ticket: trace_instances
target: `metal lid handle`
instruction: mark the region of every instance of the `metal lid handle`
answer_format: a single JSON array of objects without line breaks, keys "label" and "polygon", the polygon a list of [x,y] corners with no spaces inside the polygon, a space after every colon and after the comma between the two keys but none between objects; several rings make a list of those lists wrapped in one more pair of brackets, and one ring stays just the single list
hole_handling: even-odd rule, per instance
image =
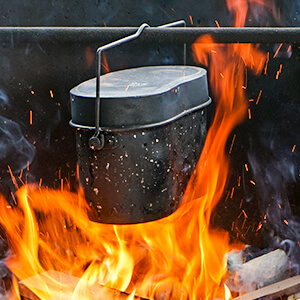
[{"label": "metal lid handle", "polygon": [[[96,129],[94,134],[89,140],[89,145],[91,149],[96,150],[101,150],[104,146],[105,140],[104,135],[101,131],[100,123],[101,113],[100,87],[101,65],[101,55],[103,51],[107,50],[129,41],[135,39],[140,36],[143,31],[146,27],[151,27],[147,23],[143,23],[134,34],[131,35],[110,43],[105,45],[98,48],[96,52],[96,66],[97,70],[96,83],[96,91],[95,114],[95,125]],[[182,25],[186,26],[186,22],[184,20],[180,20],[175,22],[159,26],[158,28],[162,28],[171,27],[175,26]],[[184,44],[184,65],[186,65],[186,44]],[[100,134],[100,139],[99,137]]]},{"label": "metal lid handle", "polygon": [[95,114],[95,122],[96,130],[93,136],[93,137],[90,138],[89,143],[90,148],[94,150],[99,150],[103,148],[104,144],[104,137],[105,136],[100,136],[100,139],[98,138],[99,134],[101,135],[100,120],[100,105],[101,107],[100,98],[100,87],[101,65],[101,57],[102,51],[107,50],[114,47],[134,39],[140,36],[145,27],[150,27],[148,24],[144,23],[139,28],[133,35],[128,36],[121,39],[105,45],[98,48],[96,54],[97,66],[96,87],[96,91]]}]

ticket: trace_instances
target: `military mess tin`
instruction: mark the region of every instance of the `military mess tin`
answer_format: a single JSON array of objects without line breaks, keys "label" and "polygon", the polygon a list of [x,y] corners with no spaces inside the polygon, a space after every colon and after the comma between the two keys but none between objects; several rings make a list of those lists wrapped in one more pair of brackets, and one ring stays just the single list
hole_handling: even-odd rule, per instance
[{"label": "military mess tin", "polygon": [[[145,222],[160,219],[173,213],[180,204],[189,179],[201,153],[207,133],[207,108],[211,101],[208,94],[206,70],[198,67],[184,66],[163,66],[145,67],[123,70],[101,75],[101,51],[107,46],[98,48],[97,77],[80,84],[70,91],[72,119],[69,124],[77,129],[77,148],[79,171],[79,179],[84,191],[86,199],[91,208],[90,217],[93,221],[114,224],[127,224]],[[144,24],[139,28],[140,32],[149,25]],[[116,41],[108,45],[116,46]]]}]

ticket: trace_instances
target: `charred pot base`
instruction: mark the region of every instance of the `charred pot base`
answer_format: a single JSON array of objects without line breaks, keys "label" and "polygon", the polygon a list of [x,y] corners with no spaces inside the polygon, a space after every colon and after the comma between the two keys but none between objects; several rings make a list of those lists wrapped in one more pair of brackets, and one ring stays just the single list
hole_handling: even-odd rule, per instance
[{"label": "charred pot base", "polygon": [[119,224],[145,222],[154,220],[168,216],[176,210],[181,200],[191,174],[198,160],[205,141],[207,126],[206,110],[199,110],[166,125],[142,130],[128,131],[110,134],[105,134],[106,147],[100,151],[94,151],[86,146],[93,133],[89,130],[77,129],[77,145],[80,181],[83,187],[87,201],[92,208],[91,219],[98,222]]}]

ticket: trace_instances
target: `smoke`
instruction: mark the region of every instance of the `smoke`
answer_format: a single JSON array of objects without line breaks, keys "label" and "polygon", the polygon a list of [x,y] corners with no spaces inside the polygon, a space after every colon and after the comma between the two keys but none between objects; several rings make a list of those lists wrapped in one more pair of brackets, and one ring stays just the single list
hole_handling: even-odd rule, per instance
[{"label": "smoke", "polygon": [[291,207],[291,193],[299,181],[299,174],[300,170],[299,161],[299,156],[293,146],[289,146],[287,135],[283,135],[274,124],[265,124],[260,132],[260,147],[255,146],[250,151],[248,156],[254,179],[259,197],[259,203],[262,216],[263,216],[266,241],[270,248],[280,248],[284,250],[289,257],[291,264],[293,274],[300,274],[300,218],[296,216]]},{"label": "smoke", "polygon": [[0,107],[3,108],[3,107],[8,105],[8,97],[6,93],[0,89]]},{"label": "smoke", "polygon": [[1,300],[10,299],[8,291],[9,291],[11,287],[12,277],[12,272],[7,268],[5,259],[9,254],[10,252],[8,248],[8,245],[5,239],[2,238],[2,233],[0,230],[0,237],[1,235],[0,242],[0,298]]},{"label": "smoke", "polygon": [[276,6],[273,0],[252,0],[249,4],[248,18],[247,22],[252,25],[266,27],[276,25],[281,25],[280,16],[280,14],[276,8]]},{"label": "smoke", "polygon": [[226,283],[231,290],[232,291],[246,293],[254,290],[288,278],[290,275],[289,259],[284,251],[279,249],[269,252],[269,249],[259,250],[252,247],[246,246],[243,251],[232,251],[227,254],[228,259],[227,262],[228,276]]},{"label": "smoke", "polygon": [[276,3],[278,7],[281,11],[281,19],[284,24],[284,25],[291,26],[299,26],[300,22],[300,1],[298,0],[287,0],[283,1],[279,0],[275,0]]},{"label": "smoke", "polygon": [[[259,108],[261,112],[256,112],[252,106],[256,123],[252,125],[255,129],[250,137],[250,148],[248,152],[248,159],[253,179],[261,215],[265,242],[269,249],[275,249],[279,248],[285,251],[290,261],[291,271],[295,275],[300,273],[300,231],[299,196],[294,193],[299,186],[300,177],[299,130],[300,126],[299,111],[299,90],[293,80],[296,69],[291,69],[292,65],[291,61],[295,61],[296,53],[294,56],[291,46],[286,44],[274,45],[274,59],[270,64],[268,73],[262,80],[270,85],[261,89],[268,94]],[[246,24],[264,26],[284,26],[288,25],[299,26],[300,20],[300,1],[290,0],[285,1],[253,0],[249,5],[247,14],[244,14],[242,20],[246,20]],[[286,73],[274,84],[273,72],[281,62],[286,71],[290,67],[290,73]],[[241,0],[237,1],[230,1],[232,10],[238,11],[239,7],[237,3],[245,5],[248,1]]]},{"label": "smoke", "polygon": [[[27,141],[22,132],[20,125],[16,122],[3,116],[0,116],[0,171],[8,170],[8,165],[13,173],[18,172],[26,167],[33,161],[35,154],[35,147]],[[11,284],[12,274],[5,264],[5,258],[8,253],[8,246],[0,231],[0,299],[9,299],[9,295],[5,295],[10,288]],[[5,91],[0,89],[0,106],[1,112],[5,111],[9,106],[9,99]],[[0,177],[2,186],[4,180]]]},{"label": "smoke", "polygon": [[[9,166],[13,172],[18,172],[23,169],[29,164],[31,164],[34,158],[35,154],[35,147],[27,141],[22,132],[20,125],[16,122],[3,116],[0,116],[0,166],[5,167]],[[7,94],[2,90],[0,90],[0,107],[2,111],[8,106],[9,102]]]}]

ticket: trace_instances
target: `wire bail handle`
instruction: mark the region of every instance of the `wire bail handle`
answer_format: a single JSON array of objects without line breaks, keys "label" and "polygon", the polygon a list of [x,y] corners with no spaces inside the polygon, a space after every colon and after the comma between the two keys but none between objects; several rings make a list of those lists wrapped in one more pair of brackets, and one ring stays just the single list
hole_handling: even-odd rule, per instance
[{"label": "wire bail handle", "polygon": [[[104,146],[105,142],[105,138],[100,126],[101,112],[100,84],[101,68],[101,56],[103,51],[107,50],[127,42],[135,39],[140,36],[143,31],[146,27],[151,27],[147,23],[143,23],[134,34],[131,35],[105,45],[98,48],[96,52],[96,66],[97,70],[96,83],[96,90],[95,113],[95,132],[93,136],[89,140],[89,147],[93,150],[101,150]],[[159,28],[174,27],[172,26],[184,25],[185,28],[187,23],[183,20],[159,26],[157,27]],[[184,65],[186,65],[186,44],[184,44],[184,51],[183,55]]]}]

